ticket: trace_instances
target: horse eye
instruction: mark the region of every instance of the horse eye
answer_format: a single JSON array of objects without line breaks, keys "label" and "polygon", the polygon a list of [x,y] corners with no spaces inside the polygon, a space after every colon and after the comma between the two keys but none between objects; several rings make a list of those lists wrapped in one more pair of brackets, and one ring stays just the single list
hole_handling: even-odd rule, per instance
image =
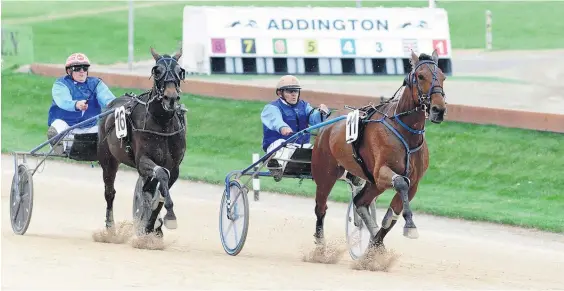
[{"label": "horse eye", "polygon": [[425,79],[424,76],[419,74],[418,77],[419,80],[424,80]]}]

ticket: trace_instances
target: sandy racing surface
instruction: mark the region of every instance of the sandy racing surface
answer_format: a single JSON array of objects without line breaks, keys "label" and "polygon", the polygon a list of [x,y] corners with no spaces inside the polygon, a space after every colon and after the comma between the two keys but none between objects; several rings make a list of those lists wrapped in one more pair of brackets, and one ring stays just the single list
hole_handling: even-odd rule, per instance
[{"label": "sandy racing surface", "polygon": [[[415,213],[414,218],[420,233],[418,241],[402,237],[403,217],[387,237],[387,247],[400,255],[388,272],[381,271],[353,270],[350,256],[345,252],[338,263],[334,265],[302,262],[303,255],[313,249],[313,234],[315,222],[313,199],[290,197],[262,192],[260,202],[250,201],[251,214],[249,235],[243,251],[236,257],[227,256],[222,249],[218,232],[218,213],[222,187],[181,181],[171,189],[179,226],[177,230],[165,230],[165,250],[149,250],[133,248],[130,242],[122,244],[106,244],[94,242],[91,235],[104,226],[105,208],[101,168],[60,163],[49,159],[44,170],[34,176],[35,198],[31,224],[24,237],[13,234],[9,221],[9,191],[13,172],[11,156],[2,156],[2,289],[96,289],[101,288],[124,289],[134,288],[199,289],[396,289],[409,288],[456,289],[525,289],[563,288],[564,236],[493,225],[437,218]],[[114,212],[116,221],[131,220],[132,194],[137,176],[135,172],[119,171]],[[326,221],[326,235],[329,240],[344,240],[346,205],[330,203]],[[379,209],[378,220],[382,219],[383,210]]]}]

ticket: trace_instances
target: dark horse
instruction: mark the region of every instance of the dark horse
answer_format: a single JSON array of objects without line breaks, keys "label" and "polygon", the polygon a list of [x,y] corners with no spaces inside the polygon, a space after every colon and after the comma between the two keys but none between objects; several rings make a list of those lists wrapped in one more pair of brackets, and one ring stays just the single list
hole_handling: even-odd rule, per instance
[{"label": "dark horse", "polygon": [[152,212],[145,226],[145,232],[151,232],[156,229],[160,232],[160,225],[155,225],[157,217],[164,203],[167,212],[164,218],[164,225],[169,229],[177,229],[177,223],[169,190],[178,178],[179,174],[179,167],[184,157],[186,146],[186,122],[184,114],[185,110],[179,103],[180,97],[180,81],[184,80],[185,72],[178,63],[182,50],[173,56],[165,55],[161,56],[151,47],[151,53],[156,62],[151,71],[154,80],[152,89],[138,96],[126,94],[117,98],[109,104],[107,110],[124,106],[126,114],[127,135],[123,138],[118,138],[116,132],[115,115],[111,114],[100,121],[99,128],[98,158],[103,171],[103,179],[105,186],[105,199],[107,203],[106,216],[106,228],[114,227],[113,204],[116,192],[114,186],[118,166],[122,163],[137,170],[144,182],[143,191],[149,193],[151,197],[157,194],[159,189],[162,196],[155,199],[159,203],[152,206]]},{"label": "dark horse", "polygon": [[[416,194],[418,185],[427,170],[429,162],[429,153],[424,134],[427,114],[433,123],[442,123],[446,107],[443,83],[446,78],[438,65],[438,56],[435,50],[431,56],[422,53],[419,57],[412,52],[411,59],[412,70],[405,79],[404,84],[405,88],[400,98],[377,106],[369,105],[359,109],[361,118],[358,122],[358,138],[351,144],[346,143],[346,127],[351,125],[344,121],[333,124],[320,130],[313,148],[311,165],[313,178],[317,186],[315,213],[317,218],[315,236],[317,244],[324,242],[324,218],[326,213],[328,196],[336,181],[346,171],[367,181],[364,187],[353,199],[358,214],[363,220],[371,235],[370,248],[384,248],[383,239],[394,225],[402,211],[405,221],[404,236],[414,239],[419,237],[413,218],[409,203]],[[368,207],[383,191],[394,188],[396,192],[382,221],[382,228],[378,229],[377,222],[371,218]]]}]

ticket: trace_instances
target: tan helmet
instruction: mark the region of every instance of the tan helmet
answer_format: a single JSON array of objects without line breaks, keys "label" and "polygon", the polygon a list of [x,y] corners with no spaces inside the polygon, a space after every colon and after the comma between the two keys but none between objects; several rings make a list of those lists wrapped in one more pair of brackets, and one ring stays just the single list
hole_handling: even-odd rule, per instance
[{"label": "tan helmet", "polygon": [[298,79],[295,76],[291,75],[285,75],[280,78],[277,84],[276,90],[292,89],[301,89],[300,83]]}]

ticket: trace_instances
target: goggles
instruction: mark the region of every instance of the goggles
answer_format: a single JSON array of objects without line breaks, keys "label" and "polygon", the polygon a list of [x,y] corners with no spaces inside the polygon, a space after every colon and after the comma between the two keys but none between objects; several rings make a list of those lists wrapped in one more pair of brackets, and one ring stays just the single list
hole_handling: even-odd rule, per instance
[{"label": "goggles", "polygon": [[73,66],[69,68],[74,72],[80,72],[82,70],[85,72],[87,72],[89,68],[89,66],[85,65],[81,65],[77,66]]},{"label": "goggles", "polygon": [[301,91],[298,89],[284,89],[284,92],[287,92],[291,94],[295,93],[299,93]]}]

